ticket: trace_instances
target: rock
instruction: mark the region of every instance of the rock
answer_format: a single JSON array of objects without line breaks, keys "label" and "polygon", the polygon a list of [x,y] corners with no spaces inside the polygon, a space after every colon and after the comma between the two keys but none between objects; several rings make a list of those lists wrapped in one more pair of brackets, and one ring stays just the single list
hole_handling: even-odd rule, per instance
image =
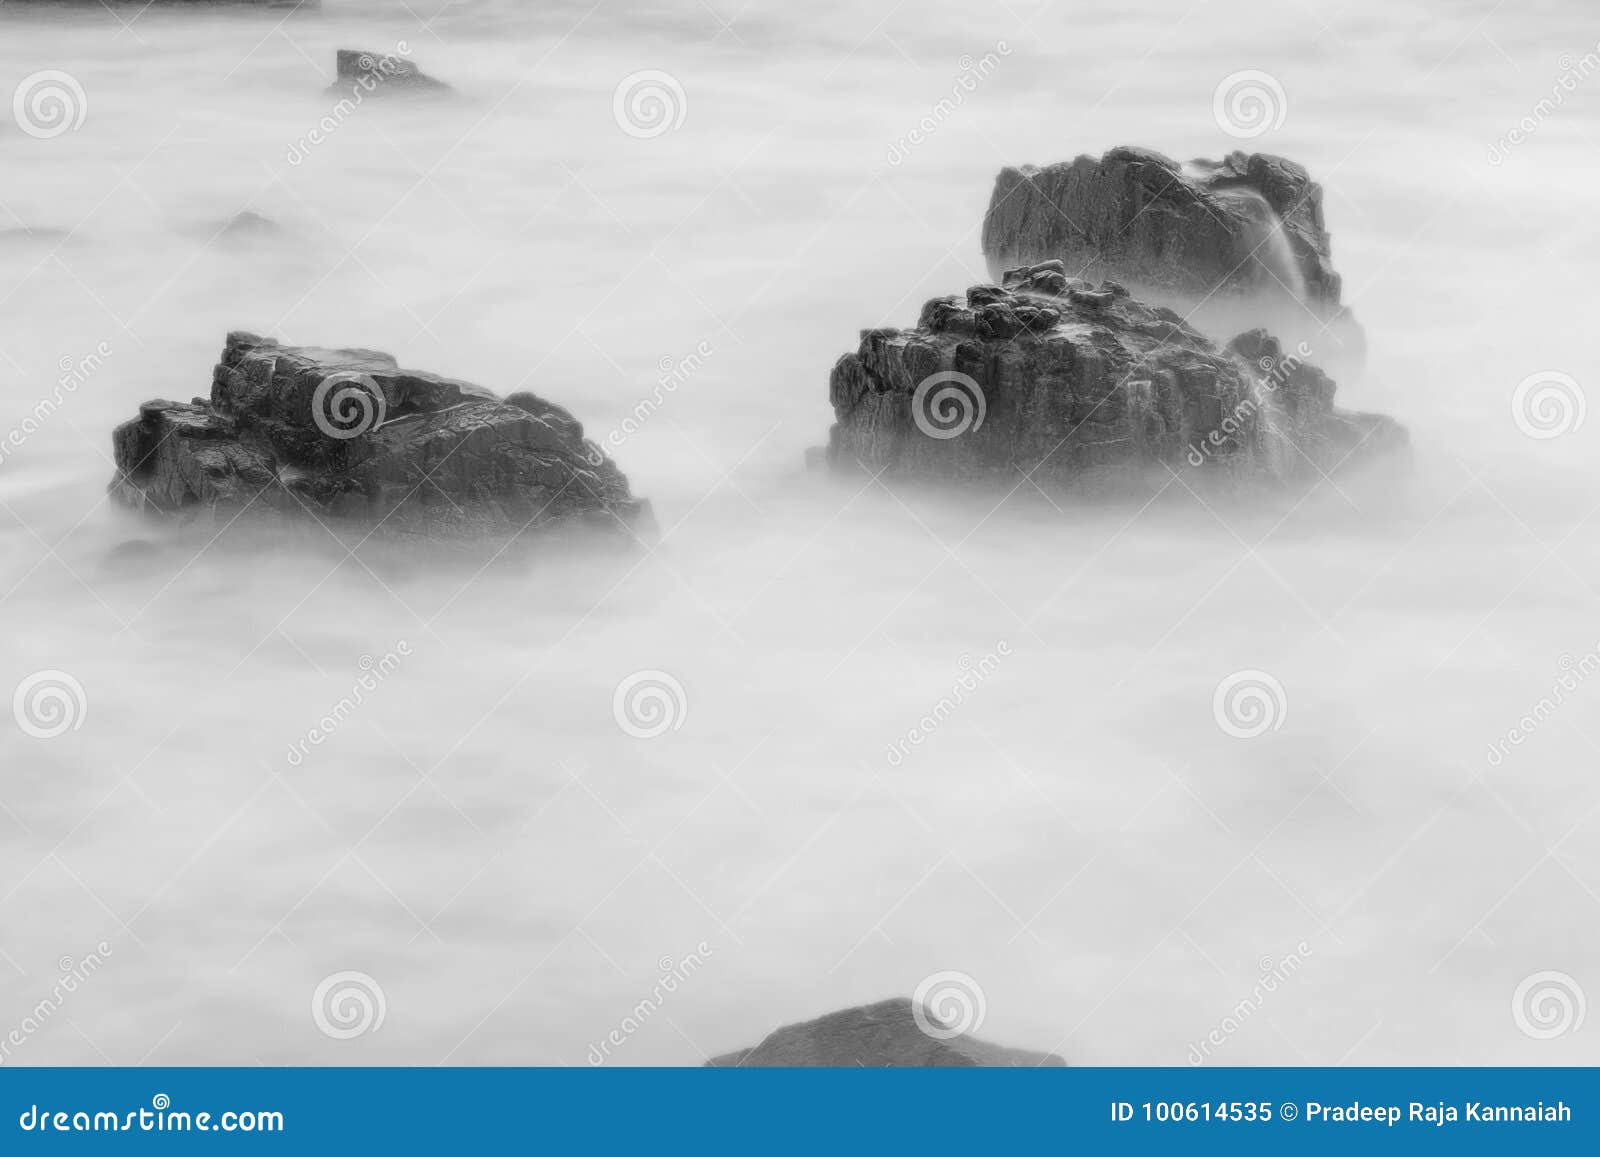
[{"label": "rock", "polygon": [[278,223],[269,218],[250,210],[243,210],[222,224],[216,231],[215,236],[221,241],[250,241],[270,239],[280,237],[284,231]]},{"label": "rock", "polygon": [[1003,169],[997,179],[983,227],[983,247],[992,277],[999,278],[1003,270],[1059,262],[1062,275],[1125,280],[1142,298],[1194,312],[1197,324],[1215,333],[1233,332],[1251,320],[1237,308],[1241,297],[1264,298],[1277,304],[1273,329],[1291,340],[1305,338],[1322,361],[1358,359],[1363,349],[1360,331],[1340,302],[1342,281],[1333,268],[1321,188],[1300,165],[1277,156],[1234,152],[1221,161],[1197,160],[1182,164],[1149,149],[1118,147],[1097,159],[1084,155],[1069,163]]},{"label": "rock", "polygon": [[1114,282],[1089,292],[1061,282],[1059,268],[1049,262],[1005,272],[1005,287],[975,286],[963,298],[940,297],[925,304],[917,328],[864,330],[857,352],[840,357],[831,374],[830,397],[836,416],[827,451],[830,463],[904,476],[1017,484],[1026,473],[1038,486],[1088,494],[1147,494],[1170,483],[1174,471],[1191,487],[1316,479],[1358,465],[1406,460],[1407,433],[1387,417],[1343,411],[1334,406],[1335,382],[1298,349],[1290,354],[1264,330],[1252,330],[1220,348],[1168,308],[1143,303]]},{"label": "rock", "polygon": [[910,999],[898,998],[829,1014],[811,1021],[779,1028],[756,1046],[711,1058],[707,1067],[975,1067],[1064,1066],[1064,1060],[1053,1054],[995,1045],[962,1033],[940,1039],[952,1029],[924,1008],[923,1018],[936,1035],[922,1029]]},{"label": "rock", "polygon": [[371,350],[294,347],[238,331],[229,335],[207,399],[148,402],[112,435],[118,474],[111,484],[112,495],[134,507],[169,515],[231,517],[247,509],[395,531],[443,536],[510,532],[576,517],[629,526],[648,524],[648,505],[631,497],[626,479],[567,411],[528,392],[503,400],[477,385],[399,368],[391,356]]},{"label": "rock", "polygon": [[339,48],[336,52],[337,79],[330,89],[331,93],[351,92],[354,86],[368,95],[383,93],[428,94],[443,94],[453,91],[450,85],[425,74],[413,62],[395,55]]}]

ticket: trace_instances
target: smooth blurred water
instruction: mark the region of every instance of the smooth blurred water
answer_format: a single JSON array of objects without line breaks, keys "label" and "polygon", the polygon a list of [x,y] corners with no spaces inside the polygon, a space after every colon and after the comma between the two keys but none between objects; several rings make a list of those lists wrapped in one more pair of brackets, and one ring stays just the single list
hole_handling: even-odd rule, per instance
[{"label": "smooth blurred water", "polygon": [[[1213,1052],[1216,1063],[1596,1062],[1595,1026],[1540,1041],[1517,1029],[1511,1001],[1525,977],[1558,970],[1600,995],[1600,826],[1594,679],[1496,766],[1485,754],[1600,637],[1597,424],[1541,441],[1513,421],[1512,392],[1529,374],[1562,370],[1593,393],[1596,231],[1588,200],[1600,131],[1600,78],[1585,78],[1498,164],[1490,151],[1596,43],[1587,4],[897,4],[344,4],[315,17],[246,12],[2,14],[0,89],[44,68],[68,71],[89,101],[80,130],[36,140],[0,119],[0,429],[16,429],[61,373],[105,345],[101,365],[0,467],[0,688],[47,668],[71,673],[88,697],[80,728],[48,741],[0,727],[0,1037],[51,992],[60,962],[109,946],[108,962],[4,1062],[583,1063],[656,984],[662,958],[706,961],[610,1054],[613,1064],[696,1063],[796,1018],[904,992],[944,969],[968,973],[985,994],[984,1036],[1089,1063],[1179,1063],[1251,993],[1262,964],[1307,946],[1306,964]],[[985,280],[977,235],[995,171],[1125,143],[1190,158],[1246,146],[1299,159],[1322,183],[1347,301],[1368,330],[1368,369],[1340,398],[1408,423],[1419,463],[1409,482],[1206,510],[1175,487],[1154,507],[1058,509],[1027,486],[1009,497],[920,492],[806,471],[803,452],[827,437],[827,371],[866,326],[913,323],[922,300]],[[557,399],[602,435],[697,347],[710,352],[615,454],[664,529],[649,554],[555,548],[443,560],[397,549],[159,527],[106,505],[110,430],[147,398],[202,395],[228,328],[392,351],[404,364]],[[393,51],[404,40],[414,61],[462,90],[452,103],[366,103],[293,164],[290,151],[327,113],[335,47]],[[1287,94],[1284,123],[1250,142],[1224,135],[1211,110],[1217,83],[1244,68],[1270,71]],[[1271,672],[1288,698],[1280,728],[1248,741],[1225,735],[1212,716],[1218,683],[1249,668]],[[614,689],[636,670],[668,671],[687,695],[680,728],[638,740],[613,719]],[[385,994],[382,1029],[332,1040],[311,1015],[318,982],[345,970],[367,973]],[[624,77],[651,68],[682,84],[683,125],[647,140],[618,128],[612,94]],[[308,759],[288,754],[374,660],[405,642],[412,653]],[[924,744],[896,762],[890,748],[1002,642],[1009,653]],[[988,53],[1000,64],[896,164],[893,148]],[[282,225],[266,238],[216,235],[244,209]]]}]

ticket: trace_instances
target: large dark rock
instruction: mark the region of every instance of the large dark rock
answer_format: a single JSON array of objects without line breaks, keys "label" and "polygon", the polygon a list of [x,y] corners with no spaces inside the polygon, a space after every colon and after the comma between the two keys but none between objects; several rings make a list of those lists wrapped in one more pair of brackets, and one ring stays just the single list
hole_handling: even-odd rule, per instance
[{"label": "large dark rock", "polygon": [[828,1014],[818,1019],[777,1029],[755,1047],[715,1057],[706,1063],[713,1067],[974,1067],[1063,1066],[1065,1061],[1053,1054],[995,1045],[953,1030],[926,1008],[921,1012],[932,1033],[920,1024],[911,999],[899,998]]},{"label": "large dark rock", "polygon": [[1148,149],[1119,146],[1097,159],[1084,155],[1069,163],[1003,169],[998,176],[984,223],[983,247],[991,276],[998,279],[1003,270],[1058,259],[1072,275],[1091,279],[1114,278],[1145,299],[1193,314],[1198,324],[1219,333],[1241,328],[1240,298],[1264,299],[1279,307],[1271,317],[1274,330],[1291,340],[1306,339],[1320,361],[1355,360],[1362,352],[1360,332],[1341,304],[1341,279],[1333,268],[1321,188],[1300,165],[1277,156],[1234,152],[1219,162],[1198,160],[1182,163]]},{"label": "large dark rock", "polygon": [[1219,347],[1168,308],[1142,303],[1116,282],[1090,288],[1054,261],[1004,274],[1005,287],[981,286],[925,304],[917,328],[864,330],[858,351],[840,358],[831,374],[830,395],[836,418],[828,449],[830,462],[898,475],[946,479],[989,479],[1013,486],[1026,474],[1040,487],[1099,494],[1145,494],[1171,482],[1174,471],[1189,486],[1308,480],[1395,456],[1408,443],[1404,429],[1383,416],[1343,411],[1334,406],[1335,383],[1327,374],[1259,329]]},{"label": "large dark rock", "polygon": [[647,505],[631,497],[627,480],[566,410],[526,392],[504,400],[477,385],[399,368],[391,356],[370,350],[293,347],[238,331],[229,335],[207,399],[148,402],[112,435],[118,474],[110,486],[115,497],[138,508],[174,515],[218,514],[228,518],[248,509],[430,535],[504,533],[575,517],[631,526],[646,515]]}]

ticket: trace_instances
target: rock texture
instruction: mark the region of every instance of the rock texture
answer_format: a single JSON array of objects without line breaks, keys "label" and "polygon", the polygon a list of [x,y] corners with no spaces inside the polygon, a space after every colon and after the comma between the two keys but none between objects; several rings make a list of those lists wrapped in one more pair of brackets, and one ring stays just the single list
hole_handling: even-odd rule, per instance
[{"label": "rock texture", "polygon": [[337,78],[330,92],[346,92],[355,84],[370,93],[444,94],[452,91],[451,86],[424,73],[412,62],[392,54],[376,53],[359,50],[339,49],[336,53]]},{"label": "rock texture", "polygon": [[924,1008],[923,1016],[934,1032],[925,1031],[918,1021],[911,999],[897,998],[829,1014],[814,1020],[777,1029],[757,1046],[710,1059],[709,1067],[973,1067],[1062,1066],[1066,1063],[1057,1055],[991,1044],[962,1033],[946,1036],[951,1029]]},{"label": "rock texture", "polygon": [[164,514],[232,516],[247,509],[437,536],[510,532],[574,517],[592,517],[601,523],[634,525],[647,516],[647,506],[631,497],[626,479],[567,411],[526,392],[503,399],[477,385],[399,368],[391,356],[370,350],[293,347],[247,333],[229,333],[208,400],[148,402],[112,435],[118,473],[111,485],[112,494],[130,505]]},{"label": "rock texture", "polygon": [[916,328],[863,330],[859,349],[838,359],[830,378],[830,397],[836,417],[828,449],[829,461],[898,475],[948,479],[989,478],[1013,486],[1026,474],[1041,487],[1092,493],[1148,493],[1179,476],[1187,486],[1316,478],[1365,463],[1394,460],[1408,442],[1404,429],[1383,416],[1343,411],[1332,405],[1336,386],[1329,376],[1261,330],[1250,331],[1221,348],[1166,308],[1141,302],[1115,281],[1093,287],[1069,275],[1060,260],[1006,272],[1003,286],[973,286],[963,298],[940,297],[925,304]]},{"label": "rock texture", "polygon": [[[1194,161],[1184,165],[1151,150],[1120,146],[1097,159],[1084,155],[1069,163],[1003,169],[997,179],[983,228],[983,247],[993,278],[1005,269],[1058,258],[1076,275],[1097,279],[1109,276],[1141,289],[1158,287],[1195,298],[1215,290],[1291,290],[1322,312],[1337,312],[1342,284],[1332,266],[1330,240],[1323,218],[1322,190],[1298,164],[1276,156],[1235,152],[1220,162]],[[1266,237],[1279,221],[1284,247]]]}]

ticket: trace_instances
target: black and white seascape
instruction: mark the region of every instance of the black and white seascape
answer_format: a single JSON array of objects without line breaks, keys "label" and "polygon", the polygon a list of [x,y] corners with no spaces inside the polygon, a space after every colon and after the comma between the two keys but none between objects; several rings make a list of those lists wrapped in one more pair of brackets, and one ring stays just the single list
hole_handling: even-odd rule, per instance
[{"label": "black and white seascape", "polygon": [[0,1065],[1007,1065],[1594,1064],[1600,1054],[1600,782],[1600,368],[1591,334],[1600,243],[1590,202],[1600,136],[1600,28],[1586,2],[1062,3],[406,0],[159,5],[0,3],[0,388],[0,856]]}]

